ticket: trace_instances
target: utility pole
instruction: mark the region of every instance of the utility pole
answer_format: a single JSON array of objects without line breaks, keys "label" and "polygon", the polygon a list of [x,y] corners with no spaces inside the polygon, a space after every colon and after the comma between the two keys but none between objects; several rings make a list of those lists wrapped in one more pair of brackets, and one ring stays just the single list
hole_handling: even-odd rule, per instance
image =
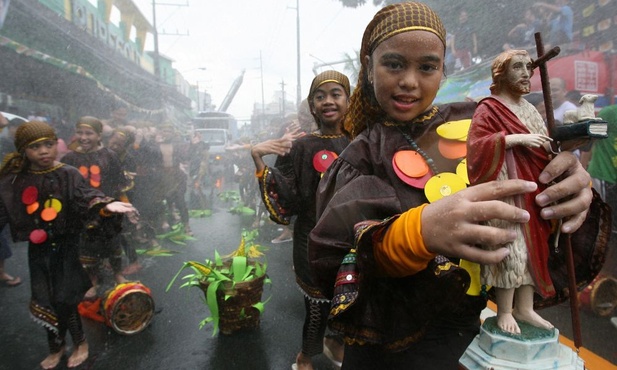
[{"label": "utility pole", "polygon": [[299,0],[296,0],[297,30],[297,98],[297,102],[296,107],[299,108],[301,103],[302,98],[301,85],[301,71],[300,48],[300,21],[299,4]]},{"label": "utility pole", "polygon": [[263,69],[262,52],[260,49],[260,63],[261,83],[261,90],[262,106],[261,125],[260,129],[266,128],[265,127],[265,105],[264,88]]},{"label": "utility pole", "polygon": [[[152,0],[152,19],[154,31],[153,30],[154,53],[154,73],[157,81],[161,81],[160,60],[159,46],[158,39],[159,33],[156,20],[156,5],[181,6],[189,6],[188,1],[184,4],[166,3],[159,3],[157,4],[156,0]],[[171,34],[161,33],[167,35],[187,36],[188,32],[185,34]]]},{"label": "utility pole", "polygon": [[282,89],[282,106],[281,110],[283,119],[284,119],[286,113],[285,100],[285,83],[283,79],[281,83]]},{"label": "utility pole", "polygon": [[160,81],[160,69],[159,52],[158,35],[158,31],[156,23],[156,0],[152,0],[152,12],[153,24],[154,32],[153,30],[154,52],[154,72],[157,82]]}]

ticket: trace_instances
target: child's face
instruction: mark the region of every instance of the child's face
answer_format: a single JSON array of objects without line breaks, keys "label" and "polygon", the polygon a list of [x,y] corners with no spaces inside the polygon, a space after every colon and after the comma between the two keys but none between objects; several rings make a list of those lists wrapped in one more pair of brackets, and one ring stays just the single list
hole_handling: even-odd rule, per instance
[{"label": "child's face", "polygon": [[341,122],[348,107],[348,98],[344,89],[340,84],[333,82],[328,82],[321,85],[314,94],[312,100],[314,113],[318,118],[321,123],[331,127],[335,126]]},{"label": "child's face", "polygon": [[117,153],[123,153],[126,149],[126,144],[127,140],[126,136],[119,133],[115,132],[109,140],[107,146],[108,148]]},{"label": "child's face", "polygon": [[97,133],[94,129],[84,126],[79,126],[76,130],[76,134],[79,144],[84,152],[92,151],[97,148],[99,144],[101,139],[101,135]]},{"label": "child's face", "polygon": [[426,31],[409,31],[398,34],[387,39],[377,46],[371,57],[366,59],[368,66],[368,78],[373,86],[377,102],[390,118],[400,122],[411,121],[430,107],[434,100],[440,85],[443,74],[444,47],[440,39],[433,33]]},{"label": "child's face", "polygon": [[48,169],[54,166],[53,165],[58,153],[57,146],[57,140],[46,140],[34,143],[27,146],[25,150],[26,156],[30,162],[30,169],[34,171],[39,171]]}]

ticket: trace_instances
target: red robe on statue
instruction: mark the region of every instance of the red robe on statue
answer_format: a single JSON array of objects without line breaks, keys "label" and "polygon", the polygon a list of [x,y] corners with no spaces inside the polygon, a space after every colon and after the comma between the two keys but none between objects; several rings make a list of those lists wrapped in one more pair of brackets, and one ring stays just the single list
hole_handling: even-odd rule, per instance
[{"label": "red robe on statue", "polygon": [[512,134],[531,134],[529,130],[510,109],[497,99],[493,97],[489,97],[482,100],[478,105],[474,114],[467,142],[468,147],[467,162],[469,178],[471,185],[496,180],[505,160],[508,166],[508,178],[535,181],[538,185],[538,189],[534,192],[515,197],[515,203],[517,207],[527,210],[531,215],[530,221],[522,226],[528,253],[528,267],[538,293],[545,298],[555,295],[555,290],[547,266],[549,254],[548,240],[551,233],[551,222],[540,218],[540,208],[535,201],[536,195],[544,190],[546,186],[538,182],[538,177],[550,160],[544,148],[531,148],[519,145],[506,149],[505,144],[505,136]]}]

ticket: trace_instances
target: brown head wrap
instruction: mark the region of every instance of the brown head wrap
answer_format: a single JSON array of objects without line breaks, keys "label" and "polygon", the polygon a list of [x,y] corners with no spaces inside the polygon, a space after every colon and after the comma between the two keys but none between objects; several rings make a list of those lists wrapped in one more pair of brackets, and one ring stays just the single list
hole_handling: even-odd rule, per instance
[{"label": "brown head wrap", "polygon": [[329,70],[321,73],[316,76],[312,81],[307,100],[312,114],[316,122],[320,122],[313,112],[314,105],[313,102],[313,98],[315,93],[320,86],[326,83],[331,82],[337,83],[343,87],[348,99],[351,93],[350,90],[350,84],[347,76],[339,72],[333,70]]},{"label": "brown head wrap", "polygon": [[98,118],[90,116],[84,116],[80,118],[79,119],[76,125],[77,128],[82,126],[87,127],[92,129],[99,134],[101,134],[103,130],[103,124]]},{"label": "brown head wrap", "polygon": [[41,141],[50,140],[58,140],[54,129],[47,123],[40,121],[30,121],[20,125],[17,129],[15,135],[14,144],[17,151],[7,154],[3,160],[0,174],[4,174],[10,172],[21,172],[24,168],[25,149],[30,145]]},{"label": "brown head wrap", "polygon": [[395,4],[385,7],[376,13],[374,17],[365,30],[362,41],[360,56],[360,60],[362,64],[358,77],[358,83],[350,100],[350,104],[344,127],[350,133],[351,137],[355,137],[370,123],[385,115],[382,109],[374,98],[374,92],[368,80],[367,69],[365,64],[366,57],[371,55],[377,46],[385,40],[399,33],[418,30],[431,32],[438,36],[445,46],[446,31],[440,18],[431,8],[424,4],[413,2],[404,2]]},{"label": "brown head wrap", "polygon": [[322,85],[329,82],[333,82],[341,85],[344,89],[348,97],[350,96],[350,84],[347,76],[339,72],[332,70],[328,70],[316,75],[312,82],[307,100],[310,102],[312,99],[317,89]]},{"label": "brown head wrap", "polygon": [[136,131],[133,127],[129,127],[125,126],[123,127],[117,128],[113,130],[113,133],[116,134],[120,135],[126,139],[125,144],[124,142],[125,147],[132,146],[135,141],[136,137],[135,132]]},{"label": "brown head wrap", "polygon": [[39,121],[29,121],[19,126],[16,131],[14,142],[16,148],[19,153],[23,153],[28,145],[41,141],[48,140],[58,140],[54,129],[47,123]]}]

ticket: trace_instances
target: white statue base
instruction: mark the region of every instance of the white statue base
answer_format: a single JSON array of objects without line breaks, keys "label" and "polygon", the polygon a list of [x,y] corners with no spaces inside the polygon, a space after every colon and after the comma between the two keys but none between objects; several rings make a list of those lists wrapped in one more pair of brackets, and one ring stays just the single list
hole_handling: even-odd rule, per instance
[{"label": "white statue base", "polygon": [[[584,361],[573,350],[559,342],[559,333],[557,329],[547,330],[538,329],[545,333],[534,338],[528,338],[520,339],[513,335],[500,334],[499,329],[495,330],[494,317],[486,319],[478,334],[459,361],[460,368],[467,370],[484,370],[489,369],[502,370],[585,370]],[[519,323],[522,333],[521,338],[525,333],[525,323]]]}]

